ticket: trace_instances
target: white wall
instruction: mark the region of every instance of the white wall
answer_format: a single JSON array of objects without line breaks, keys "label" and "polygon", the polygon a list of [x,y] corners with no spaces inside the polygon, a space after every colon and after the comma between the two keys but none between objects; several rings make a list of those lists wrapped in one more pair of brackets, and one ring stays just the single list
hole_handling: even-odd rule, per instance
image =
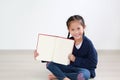
[{"label": "white wall", "polygon": [[92,40],[95,45],[96,49],[120,49],[120,14],[120,0],[0,0],[0,49],[35,49],[36,47],[38,33],[45,33],[53,35],[61,36],[66,37],[67,35],[66,21],[68,17],[72,16],[70,15],[78,14],[83,16],[85,20],[87,26],[86,29],[86,35]]}]

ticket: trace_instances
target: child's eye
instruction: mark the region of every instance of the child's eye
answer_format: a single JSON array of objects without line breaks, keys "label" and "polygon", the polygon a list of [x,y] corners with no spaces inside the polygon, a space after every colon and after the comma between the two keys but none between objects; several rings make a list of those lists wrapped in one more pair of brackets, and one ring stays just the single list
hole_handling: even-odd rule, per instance
[{"label": "child's eye", "polygon": [[74,29],[70,29],[73,31],[74,31]]},{"label": "child's eye", "polygon": [[77,28],[77,30],[80,30],[80,28]]}]

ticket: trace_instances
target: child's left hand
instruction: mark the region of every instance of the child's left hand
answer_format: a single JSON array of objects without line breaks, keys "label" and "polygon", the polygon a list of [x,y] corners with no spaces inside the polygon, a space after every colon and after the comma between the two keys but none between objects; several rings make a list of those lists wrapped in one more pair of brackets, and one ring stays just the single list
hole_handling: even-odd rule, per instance
[{"label": "child's left hand", "polygon": [[36,49],[34,52],[34,58],[35,60],[37,56],[39,56],[38,52],[37,51]]},{"label": "child's left hand", "polygon": [[75,60],[75,56],[72,54],[71,53],[68,57],[70,61],[74,62]]}]

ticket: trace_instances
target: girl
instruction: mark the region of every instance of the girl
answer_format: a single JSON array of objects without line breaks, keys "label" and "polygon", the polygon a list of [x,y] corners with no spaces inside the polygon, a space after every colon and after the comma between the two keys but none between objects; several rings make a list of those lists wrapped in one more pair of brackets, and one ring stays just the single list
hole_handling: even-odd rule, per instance
[{"label": "girl", "polygon": [[97,53],[95,48],[90,39],[89,39],[85,36],[84,31],[86,26],[85,25],[84,18],[83,20],[82,16],[76,15],[74,15],[69,18],[68,18],[67,22],[66,22],[69,33],[68,31],[68,39],[71,34],[70,40],[71,39],[73,39],[75,41],[73,51],[68,57],[70,61],[70,64],[68,65],[64,65],[52,62],[47,63],[47,69],[51,71],[53,73],[48,76],[49,78],[49,80],[52,80],[57,78],[59,80],[88,80],[90,78],[94,78],[96,76],[95,73],[95,69],[98,61],[97,60]]}]

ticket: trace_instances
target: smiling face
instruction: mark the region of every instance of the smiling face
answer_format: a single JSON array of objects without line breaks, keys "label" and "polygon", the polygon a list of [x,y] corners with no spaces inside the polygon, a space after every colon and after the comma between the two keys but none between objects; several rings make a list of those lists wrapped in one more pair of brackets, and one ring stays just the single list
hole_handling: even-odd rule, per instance
[{"label": "smiling face", "polygon": [[71,21],[69,27],[69,29],[68,29],[70,33],[73,37],[75,40],[83,39],[82,38],[84,32],[84,29],[85,27],[81,25],[80,21],[76,20],[75,21]]}]

